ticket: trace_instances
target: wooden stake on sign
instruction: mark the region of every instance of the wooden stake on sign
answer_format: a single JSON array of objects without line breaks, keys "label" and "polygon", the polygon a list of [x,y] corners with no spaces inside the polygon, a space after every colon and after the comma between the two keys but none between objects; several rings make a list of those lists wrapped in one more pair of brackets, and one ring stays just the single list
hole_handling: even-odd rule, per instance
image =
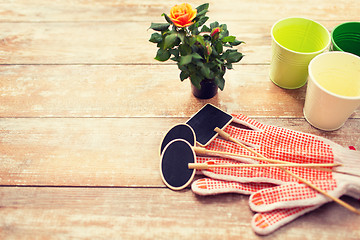
[{"label": "wooden stake on sign", "polygon": [[[360,215],[360,211],[343,201],[338,198],[332,196],[325,191],[319,188],[311,183],[300,177],[296,175],[290,171],[282,167],[277,167],[298,180],[303,183],[315,190],[334,201],[335,202],[351,211]],[[241,146],[260,157],[268,160],[264,160],[269,162],[269,161],[266,157],[241,143],[222,130],[218,128],[215,128],[214,131],[216,131],[222,137],[226,140],[232,141],[233,142]]]},{"label": "wooden stake on sign", "polygon": [[[214,154],[222,157],[231,156],[252,159],[265,161],[270,163],[279,164],[287,164],[283,166],[294,166],[295,163],[278,160],[272,159],[268,159],[264,157],[260,157],[245,155],[237,154],[235,153],[225,152],[210,150],[200,147],[193,147],[193,149],[197,155],[210,156],[208,155]],[[327,169],[323,167],[332,167],[341,166],[341,164],[307,164],[309,165],[303,164],[298,164],[297,167],[301,167],[314,168],[325,171],[331,171],[331,169]]]},{"label": "wooden stake on sign", "polygon": [[[264,159],[266,160],[264,161],[269,161],[269,159],[268,159],[254,150],[252,148],[248,147],[235,139],[230,136],[230,135],[219,128],[215,128],[214,131],[218,133],[220,136],[226,140],[231,141],[239,145],[247,150]],[[274,161],[278,161],[280,160],[276,160]],[[279,161],[282,162],[284,161]]]},{"label": "wooden stake on sign", "polygon": [[198,163],[189,163],[188,166],[189,169],[206,170],[210,168],[234,168],[255,167],[332,167],[342,165],[340,164],[300,164],[290,163],[270,164],[218,164]]}]

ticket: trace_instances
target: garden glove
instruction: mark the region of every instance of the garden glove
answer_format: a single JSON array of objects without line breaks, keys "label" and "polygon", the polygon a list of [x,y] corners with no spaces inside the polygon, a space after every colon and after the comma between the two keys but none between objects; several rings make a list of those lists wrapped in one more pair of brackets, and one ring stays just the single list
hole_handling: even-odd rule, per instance
[{"label": "garden glove", "polygon": [[[239,182],[241,184],[224,182],[215,184],[204,184],[206,180],[200,180],[194,183],[192,188],[195,193],[204,195],[225,192],[238,192],[246,194],[252,193],[243,189],[249,186],[258,186],[248,183],[266,182],[275,184],[286,185],[273,188],[264,187],[250,198],[250,205],[253,210],[266,213],[254,215],[253,228],[258,234],[268,234],[284,224],[307,212],[316,208],[329,201],[329,199],[308,187],[278,168],[272,167],[268,168],[215,168],[202,171],[205,175],[217,179]],[[254,148],[259,153],[269,158],[298,163],[328,163],[341,162],[344,167],[337,167],[338,171],[353,174],[359,173],[355,166],[360,158],[358,152],[348,150],[335,143],[323,138],[282,128],[264,125],[241,115],[234,115],[234,122],[247,126],[249,130],[230,126],[225,129],[232,137]],[[333,195],[337,197],[346,194],[353,196],[359,192],[359,177],[306,168],[287,167],[287,169]],[[238,145],[217,138],[208,146],[209,150],[228,151],[240,154],[254,155]],[[197,161],[212,161],[212,165],[232,160],[226,160],[198,157]],[[250,162],[246,159],[237,159],[246,162]],[[274,210],[277,216],[283,216],[274,218]],[[256,226],[267,226],[266,228],[256,227]],[[267,223],[258,225],[263,221]],[[270,215],[272,220],[268,220]]]},{"label": "garden glove", "polygon": [[[282,209],[278,209],[267,212],[261,213],[256,213],[253,217],[251,223],[252,228],[256,233],[261,235],[265,235],[269,234],[300,216],[321,206],[322,205],[314,205],[316,206],[304,207],[299,207]],[[223,193],[231,193],[250,194],[255,193],[259,190],[268,188],[273,185],[267,185],[267,183],[245,183],[233,182],[208,178],[204,178],[193,182],[192,187],[192,191],[197,194],[203,195],[211,195]]]},{"label": "garden glove", "polygon": [[[202,195],[210,195],[226,193],[252,194],[250,198],[250,206],[252,210],[262,213],[255,214],[252,220],[252,227],[255,232],[262,235],[269,234],[300,216],[319,207],[330,200],[319,193],[304,185],[296,182],[278,186],[272,184],[260,182],[245,182],[227,181],[210,178],[196,180],[192,185],[192,191],[197,194]],[[341,193],[345,186],[340,186],[337,188],[331,185],[335,183],[332,179],[328,182],[325,180],[311,182],[320,188],[327,190],[334,188],[334,194],[328,191],[331,194],[337,197],[341,196]],[[360,199],[359,189],[350,184],[350,187],[345,194]],[[207,162],[213,164],[241,164],[229,160],[213,159]],[[226,173],[230,169],[226,168],[213,168],[205,171],[222,170]],[[358,178],[354,176],[350,176],[348,180],[352,182],[351,178]],[[200,162],[205,162],[204,159],[196,159]],[[233,171],[239,168],[232,168]],[[336,194],[336,189],[340,190]],[[345,180],[349,177],[344,176]]]}]

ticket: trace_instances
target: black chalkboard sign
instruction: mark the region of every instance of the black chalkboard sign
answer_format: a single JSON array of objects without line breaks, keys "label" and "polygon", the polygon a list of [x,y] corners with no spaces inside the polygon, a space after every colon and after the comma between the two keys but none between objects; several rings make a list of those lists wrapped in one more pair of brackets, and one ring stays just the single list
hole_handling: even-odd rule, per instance
[{"label": "black chalkboard sign", "polygon": [[169,130],[163,139],[163,140],[160,147],[160,156],[167,144],[176,139],[183,139],[187,141],[191,146],[195,146],[195,134],[193,130],[189,125],[185,124],[177,124]]},{"label": "black chalkboard sign", "polygon": [[160,171],[163,182],[171,189],[175,190],[179,190],[184,188],[188,186],[191,182],[195,175],[195,169],[189,169],[188,166],[189,163],[195,163],[196,156],[192,148],[188,142],[182,139],[177,139],[170,142],[165,148],[162,154],[160,164]]},{"label": "black chalkboard sign", "polygon": [[195,133],[197,143],[201,146],[205,146],[209,144],[218,134],[213,130],[217,127],[223,129],[230,124],[233,119],[231,115],[225,112],[211,104],[206,104],[203,108],[199,110],[196,114],[189,119],[186,123],[191,126]]}]

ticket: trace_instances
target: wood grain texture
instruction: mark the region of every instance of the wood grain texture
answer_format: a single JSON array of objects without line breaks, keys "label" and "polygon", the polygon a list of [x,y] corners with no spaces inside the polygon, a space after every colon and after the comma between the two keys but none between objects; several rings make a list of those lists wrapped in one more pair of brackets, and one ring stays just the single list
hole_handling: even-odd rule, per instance
[{"label": "wood grain texture", "polygon": [[[61,0],[45,1],[47,0],[32,0],[30,8],[27,0],[14,0],[12,1],[2,1],[0,4],[0,21],[7,22],[19,21],[26,22],[37,22],[50,21],[55,22],[84,21],[89,22],[96,21],[100,22],[105,21],[148,21],[149,19],[153,21],[159,19],[162,13],[168,13],[170,8],[180,2],[173,0],[164,1],[160,0],[154,0],[150,1],[144,0],[68,0],[65,2]],[[269,21],[291,16],[302,16],[319,20],[325,20],[334,19],[346,21],[359,18],[358,8],[358,0],[275,0],[270,2],[262,0],[258,1],[222,1],[210,0],[210,11],[208,15],[218,21],[227,21],[235,20],[247,22],[257,20]],[[204,1],[194,0],[190,4],[197,6],[204,3]]]},{"label": "wood grain texture", "polygon": [[[210,100],[199,100],[191,95],[189,80],[180,81],[178,68],[174,65],[137,65],[133,66],[113,65],[109,66],[105,65],[64,65],[30,65],[0,66],[1,75],[0,88],[0,116],[5,117],[190,117],[207,102],[213,103],[229,113],[241,113],[252,116],[303,117],[302,111],[304,103],[306,87],[295,90],[285,90],[278,87],[268,79],[269,66],[255,65],[238,65],[226,73],[226,83],[224,91],[219,91],[218,95]],[[359,119],[359,109],[351,117]]]},{"label": "wood grain texture", "polygon": [[[360,149],[360,108],[356,111],[340,130],[331,132],[320,131],[312,127],[304,120],[302,112],[306,89],[286,90],[276,87],[268,78],[271,44],[270,29],[274,22],[284,17],[301,16],[321,22],[330,32],[337,24],[347,21],[359,21],[360,6],[357,0],[338,0],[210,1],[209,23],[215,21],[227,24],[231,33],[247,43],[237,47],[247,56],[232,70],[227,72],[225,90],[211,100],[199,100],[192,96],[188,79],[180,83],[178,67],[172,62],[161,63],[154,60],[156,46],[148,41],[152,32],[149,28],[151,22],[164,22],[162,15],[179,1],[115,0],[13,0],[0,2],[0,239],[251,239],[360,239],[359,218],[337,204],[329,203],[285,226],[271,235],[264,237],[256,235],[251,229],[250,222],[253,215],[248,206],[248,196],[229,194],[207,197],[195,196],[189,188],[178,192],[171,191],[162,183],[159,171],[159,147],[164,134],[175,124],[184,122],[206,103],[211,103],[230,113],[243,113],[263,123],[284,127],[325,137],[345,147],[350,146]],[[359,201],[346,197],[341,199],[360,209]],[[193,7],[204,2],[193,0]]]},{"label": "wood grain texture", "polygon": [[[166,189],[106,188],[2,188],[0,190],[1,216],[0,221],[0,238],[5,239],[31,239],[35,236],[40,239],[171,239],[239,239],[240,235],[242,239],[284,239],[284,236],[297,240],[328,239],[343,239],[356,240],[360,238],[359,218],[333,203],[327,204],[289,224],[268,237],[261,237],[252,232],[250,222],[253,214],[248,207],[248,196],[229,194],[207,197],[196,197],[189,189],[177,192]],[[349,198],[343,198],[348,202],[359,207],[359,202]]]},{"label": "wood grain texture", "polygon": [[[145,22],[48,22],[32,23],[24,22],[16,23],[0,22],[0,64],[162,64],[154,59],[157,50],[156,45],[148,41],[153,31],[148,29],[151,22],[150,20]],[[269,64],[271,51],[271,38],[270,34],[271,28],[275,21],[262,21],[254,20],[250,24],[237,21],[232,21],[226,22],[230,33],[246,43],[236,47],[246,56],[241,60],[240,64]],[[337,21],[325,21],[321,23],[330,30],[343,21],[335,20]],[[174,62],[169,61],[164,64],[174,64]],[[160,22],[164,21],[161,16]]]},{"label": "wood grain texture", "polygon": [[[185,122],[188,118],[54,118],[37,118],[23,119],[12,118],[0,120],[1,127],[0,132],[1,139],[0,152],[0,185],[79,186],[155,187],[160,187],[164,186],[160,178],[159,167],[160,160],[159,151],[161,141],[168,130],[175,124]],[[349,120],[344,127],[338,131],[330,133],[325,133],[310,127],[308,123],[303,120],[295,119],[283,119],[255,118],[260,122],[315,134],[329,139],[345,147],[350,146],[360,149],[360,131],[354,132],[353,129],[357,127],[358,120]]]},{"label": "wood grain texture", "polygon": [[[0,50],[2,54],[0,58],[0,63],[13,64],[145,64],[162,64],[154,59],[157,50],[156,45],[148,41],[153,31],[148,29],[150,25],[150,21],[146,22],[73,22],[65,23],[61,22],[39,23],[0,23]],[[266,23],[258,22],[257,26],[251,25],[241,25],[234,22],[230,25],[231,33],[247,43],[238,47],[246,56],[242,62],[245,63],[268,63],[270,60],[270,43],[271,45],[270,33],[271,23]],[[175,64],[169,61],[165,64]]]}]

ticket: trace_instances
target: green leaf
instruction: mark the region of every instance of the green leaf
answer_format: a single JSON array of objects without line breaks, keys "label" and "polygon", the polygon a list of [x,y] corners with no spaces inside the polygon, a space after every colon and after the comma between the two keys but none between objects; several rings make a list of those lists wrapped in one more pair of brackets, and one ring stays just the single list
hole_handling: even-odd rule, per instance
[{"label": "green leaf", "polygon": [[[197,24],[193,24],[189,26],[188,29],[191,33],[192,35],[196,35],[195,31],[197,30],[196,25]],[[195,21],[198,19],[193,20]]]},{"label": "green leaf", "polygon": [[206,64],[212,71],[217,72],[218,69],[215,67],[220,67],[217,63],[213,61],[213,62],[206,63]]},{"label": "green leaf", "polygon": [[197,53],[195,53],[191,54],[191,55],[193,59],[201,60],[204,58],[202,56]]},{"label": "green leaf", "polygon": [[192,74],[190,77],[191,82],[196,88],[201,89],[201,87],[200,83],[203,79],[202,77],[197,74]]},{"label": "green leaf", "polygon": [[163,31],[167,30],[170,25],[169,23],[151,23],[150,29],[152,29],[156,31]]},{"label": "green leaf", "polygon": [[196,41],[200,43],[201,45],[205,47],[205,44],[204,37],[200,35],[197,35],[196,37]]},{"label": "green leaf", "polygon": [[219,23],[217,22],[218,21],[214,22],[210,24],[210,28],[213,29],[217,27],[219,27]]},{"label": "green leaf", "polygon": [[204,78],[211,79],[211,71],[209,67],[204,64],[202,64],[201,69],[201,73],[206,77]]},{"label": "green leaf", "polygon": [[213,48],[212,46],[212,51],[211,55],[215,57],[214,60],[214,61],[218,60],[219,54],[214,46]]},{"label": "green leaf", "polygon": [[197,18],[198,16],[202,16],[204,15],[208,12],[209,4],[210,3],[207,3],[203,4],[199,6],[195,9],[197,9]]},{"label": "green leaf", "polygon": [[225,83],[225,79],[222,77],[216,76],[214,80],[216,84],[220,89],[222,91],[224,88]]},{"label": "green leaf", "polygon": [[227,51],[223,53],[220,59],[223,60],[227,59],[227,58],[229,54],[229,52]]},{"label": "green leaf", "polygon": [[228,42],[230,43],[235,41],[236,39],[236,37],[234,36],[226,36],[228,37],[224,37],[222,40],[222,42],[225,42],[223,43]]},{"label": "green leaf", "polygon": [[217,41],[215,45],[215,49],[218,54],[221,54],[223,51],[223,46],[221,42],[219,41]]},{"label": "green leaf", "polygon": [[180,76],[180,80],[183,81],[189,77],[189,74],[187,72],[183,71],[181,71]]},{"label": "green leaf", "polygon": [[149,41],[155,43],[160,43],[162,40],[162,35],[158,33],[153,33],[150,38]]},{"label": "green leaf", "polygon": [[229,69],[233,69],[232,63],[227,62],[225,65],[226,68]]},{"label": "green leaf", "polygon": [[242,53],[237,52],[233,51],[234,52],[229,52],[229,53],[226,59],[228,63],[234,63],[239,62],[242,58],[243,57]]},{"label": "green leaf", "polygon": [[[196,26],[196,24],[194,24],[190,26],[189,29],[190,30],[192,35],[198,35],[200,32]],[[194,28],[191,28],[192,27]]]},{"label": "green leaf", "polygon": [[190,45],[188,46],[193,46],[196,42],[197,41],[195,37],[190,37],[186,38],[188,40],[186,42]]},{"label": "green leaf", "polygon": [[201,25],[205,24],[205,22],[210,18],[206,16],[201,17],[197,22],[196,21],[197,27],[203,26]]},{"label": "green leaf", "polygon": [[221,65],[225,62],[221,59],[216,58],[215,60],[218,66],[220,64]]},{"label": "green leaf", "polygon": [[225,24],[221,24],[220,27],[223,31],[227,31],[227,25]]},{"label": "green leaf", "polygon": [[164,16],[166,20],[169,24],[173,24],[172,20],[171,20],[167,14],[163,13],[162,16]]},{"label": "green leaf", "polygon": [[157,54],[155,58],[156,60],[161,61],[167,61],[170,57],[171,56],[170,51],[162,49],[159,49],[157,52]]},{"label": "green leaf", "polygon": [[164,40],[164,49],[166,49],[174,47],[175,43],[177,39],[177,33],[172,33],[168,35],[167,35]]},{"label": "green leaf", "polygon": [[185,43],[185,39],[186,35],[185,31],[179,31],[178,33],[178,37],[181,41],[181,42]]},{"label": "green leaf", "polygon": [[185,56],[191,54],[192,51],[190,46],[186,44],[181,44],[179,47],[180,54],[183,56]]},{"label": "green leaf", "polygon": [[222,39],[225,37],[229,36],[229,31],[227,30],[222,30],[220,33],[219,38]]},{"label": "green leaf", "polygon": [[211,29],[205,25],[204,25],[201,30],[201,32],[211,32]]},{"label": "green leaf", "polygon": [[188,55],[184,56],[181,56],[180,59],[179,65],[185,65],[191,63],[192,59],[192,55]]},{"label": "green leaf", "polygon": [[230,43],[232,46],[237,46],[243,43],[246,43],[243,41],[236,40]]},{"label": "green leaf", "polygon": [[169,52],[175,57],[171,58],[171,60],[176,61],[180,60],[179,59],[179,50],[177,49],[169,49]]}]

